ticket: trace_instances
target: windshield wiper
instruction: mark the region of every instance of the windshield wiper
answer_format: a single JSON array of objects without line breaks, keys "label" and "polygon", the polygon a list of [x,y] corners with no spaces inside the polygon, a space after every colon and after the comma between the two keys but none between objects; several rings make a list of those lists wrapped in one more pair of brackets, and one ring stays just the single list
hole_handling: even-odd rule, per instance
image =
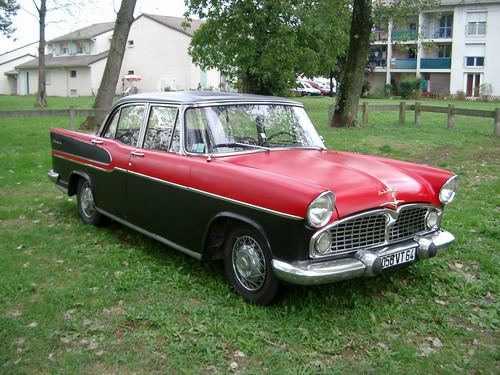
[{"label": "windshield wiper", "polygon": [[271,151],[271,148],[257,145],[241,143],[237,142],[233,142],[231,143],[227,143],[217,144],[214,146],[215,148],[222,147],[234,147],[236,146],[250,148],[262,149],[267,151]]}]

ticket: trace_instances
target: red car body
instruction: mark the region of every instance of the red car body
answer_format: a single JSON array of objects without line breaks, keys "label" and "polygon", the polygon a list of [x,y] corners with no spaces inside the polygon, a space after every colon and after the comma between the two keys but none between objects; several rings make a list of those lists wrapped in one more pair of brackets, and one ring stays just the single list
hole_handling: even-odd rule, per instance
[{"label": "red car body", "polygon": [[[280,98],[233,94],[188,92],[132,95],[119,101],[110,111],[100,130],[95,134],[86,134],[60,129],[51,129],[53,167],[48,176],[64,193],[78,196],[78,209],[83,222],[97,225],[110,218],[199,259],[223,259],[229,283],[250,303],[269,304],[276,300],[282,283],[307,284],[325,283],[357,277],[368,277],[430,257],[453,242],[454,236],[440,228],[444,204],[453,199],[459,179],[453,173],[425,166],[382,158],[325,149],[299,103]],[[121,126],[130,126],[127,121],[138,125],[122,132]],[[158,126],[158,119],[168,124]]]}]

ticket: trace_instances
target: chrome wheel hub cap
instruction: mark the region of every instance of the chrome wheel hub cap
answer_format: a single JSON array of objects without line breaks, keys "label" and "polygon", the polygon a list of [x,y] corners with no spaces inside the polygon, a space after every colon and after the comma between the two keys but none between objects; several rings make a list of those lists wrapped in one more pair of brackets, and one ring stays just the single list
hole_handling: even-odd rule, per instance
[{"label": "chrome wheel hub cap", "polygon": [[264,255],[260,246],[253,238],[246,236],[242,236],[237,239],[233,247],[233,266],[237,279],[244,288],[250,291],[256,291],[263,285],[265,278],[265,260]]}]

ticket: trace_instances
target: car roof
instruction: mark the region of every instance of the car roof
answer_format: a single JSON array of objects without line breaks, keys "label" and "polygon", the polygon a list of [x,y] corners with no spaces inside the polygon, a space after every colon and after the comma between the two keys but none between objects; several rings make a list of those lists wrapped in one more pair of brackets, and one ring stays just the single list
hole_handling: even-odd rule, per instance
[{"label": "car roof", "polygon": [[157,92],[143,93],[127,96],[119,100],[116,104],[120,104],[136,102],[156,102],[183,105],[197,104],[243,102],[262,103],[277,103],[302,106],[299,102],[286,98],[271,96],[236,93],[208,91],[178,91],[174,92]]}]

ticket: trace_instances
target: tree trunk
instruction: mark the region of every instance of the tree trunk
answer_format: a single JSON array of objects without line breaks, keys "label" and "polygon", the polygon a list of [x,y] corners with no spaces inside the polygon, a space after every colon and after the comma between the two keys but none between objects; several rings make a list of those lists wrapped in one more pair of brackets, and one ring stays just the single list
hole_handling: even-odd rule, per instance
[{"label": "tree trunk", "polygon": [[373,23],[372,18],[372,0],[354,0],[351,26],[350,31],[350,39],[345,66],[342,76],[340,88],[340,92],[337,92],[337,100],[335,109],[330,126],[333,127],[359,127],[357,120],[357,116],[358,104],[364,79],[364,74],[368,56],[368,51],[371,31]]},{"label": "tree trunk", "polygon": [[35,107],[47,107],[46,78],[45,53],[46,40],[45,39],[45,21],[47,9],[46,6],[46,0],[41,0],[40,4],[40,8],[37,9],[39,14],[39,27],[38,66],[38,91],[37,98],[35,103]]},{"label": "tree trunk", "polygon": [[[117,16],[107,60],[100,86],[94,103],[92,109],[107,109],[113,104],[113,100],[118,82],[122,63],[125,51],[130,28],[134,20],[133,16],[136,0],[122,0],[121,6]],[[90,116],[80,125],[80,129],[89,130],[96,130],[99,126],[104,116]]]}]

